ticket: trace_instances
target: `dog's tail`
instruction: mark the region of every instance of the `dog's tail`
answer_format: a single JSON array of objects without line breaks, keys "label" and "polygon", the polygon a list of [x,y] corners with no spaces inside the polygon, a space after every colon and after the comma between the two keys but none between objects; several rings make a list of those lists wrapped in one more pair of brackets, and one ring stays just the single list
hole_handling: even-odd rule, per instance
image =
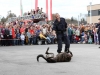
[{"label": "dog's tail", "polygon": [[39,57],[41,57],[47,61],[48,60],[44,57],[45,56],[41,54],[37,56],[37,60],[39,63]]}]

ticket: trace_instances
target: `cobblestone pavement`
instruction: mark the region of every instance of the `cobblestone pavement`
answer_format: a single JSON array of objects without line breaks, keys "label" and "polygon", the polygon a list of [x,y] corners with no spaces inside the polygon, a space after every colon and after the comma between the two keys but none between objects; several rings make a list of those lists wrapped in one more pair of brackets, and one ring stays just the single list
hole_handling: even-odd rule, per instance
[{"label": "cobblestone pavement", "polygon": [[[51,52],[55,53],[55,55],[57,54],[56,49],[57,51],[57,45],[42,45],[38,46],[40,45],[23,46],[17,46],[1,47],[0,45],[0,75],[100,75],[100,50],[97,45],[91,44],[71,44],[71,48],[70,49],[73,53],[74,55],[71,61],[72,62],[56,63],[48,63],[44,60],[41,58],[40,57],[40,62],[37,62],[36,57],[39,54],[44,54],[46,50],[47,47],[51,47],[50,48],[49,52]],[[63,46],[63,51],[64,49],[64,44]]]}]

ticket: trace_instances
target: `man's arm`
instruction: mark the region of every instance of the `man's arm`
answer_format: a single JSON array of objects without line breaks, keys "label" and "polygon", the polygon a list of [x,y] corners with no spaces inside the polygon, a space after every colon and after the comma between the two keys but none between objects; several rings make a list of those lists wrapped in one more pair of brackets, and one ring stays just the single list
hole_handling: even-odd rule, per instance
[{"label": "man's arm", "polygon": [[52,31],[54,36],[55,34],[56,36],[56,31],[55,30]]},{"label": "man's arm", "polygon": [[56,35],[56,29],[57,31],[56,26],[56,20],[53,24],[53,28],[52,29],[53,35]]}]

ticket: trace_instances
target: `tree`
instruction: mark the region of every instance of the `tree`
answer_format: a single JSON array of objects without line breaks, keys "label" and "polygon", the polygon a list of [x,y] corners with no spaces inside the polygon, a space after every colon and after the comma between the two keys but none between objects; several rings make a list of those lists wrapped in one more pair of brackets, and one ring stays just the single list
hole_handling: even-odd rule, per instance
[{"label": "tree", "polygon": [[71,21],[74,21],[74,19],[75,18],[71,17]]},{"label": "tree", "polygon": [[7,17],[5,18],[7,19],[12,17],[16,17],[17,16],[13,13],[9,13]]},{"label": "tree", "polygon": [[82,23],[86,24],[87,22],[83,17],[81,20],[81,24]]},{"label": "tree", "polygon": [[15,14],[10,11],[10,14],[9,12],[6,18],[6,22],[9,18],[13,17],[16,17],[16,14]]},{"label": "tree", "polygon": [[2,23],[5,23],[6,22],[6,18],[4,16],[1,20]]}]

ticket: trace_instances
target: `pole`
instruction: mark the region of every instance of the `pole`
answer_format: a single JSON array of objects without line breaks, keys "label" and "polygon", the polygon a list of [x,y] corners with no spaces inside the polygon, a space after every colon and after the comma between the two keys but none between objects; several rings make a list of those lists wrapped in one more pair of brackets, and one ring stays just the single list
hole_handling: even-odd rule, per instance
[{"label": "pole", "polygon": [[79,14],[78,16],[78,27],[79,25]]},{"label": "pole", "polygon": [[37,10],[38,4],[38,0],[35,0],[35,10]]},{"label": "pole", "polygon": [[50,0],[50,20],[52,20],[52,0]]},{"label": "pole", "polygon": [[91,18],[92,14],[91,10],[91,6],[92,2],[90,2],[90,25],[92,21]]},{"label": "pole", "polygon": [[22,0],[20,0],[20,8],[21,16],[23,16],[23,9],[22,4]]},{"label": "pole", "polygon": [[48,22],[48,0],[46,0],[46,10],[47,20]]}]

